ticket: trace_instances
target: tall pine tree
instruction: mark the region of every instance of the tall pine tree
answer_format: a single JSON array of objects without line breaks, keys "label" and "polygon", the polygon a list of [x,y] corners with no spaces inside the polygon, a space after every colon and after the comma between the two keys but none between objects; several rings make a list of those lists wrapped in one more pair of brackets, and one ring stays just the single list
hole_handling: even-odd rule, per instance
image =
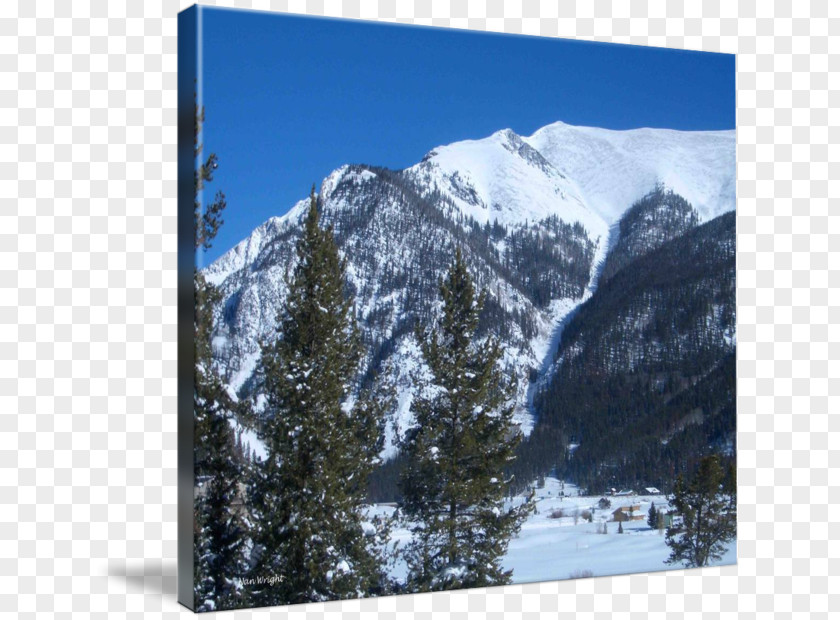
[{"label": "tall pine tree", "polygon": [[667,563],[681,563],[689,567],[703,567],[715,560],[719,560],[726,551],[726,544],[735,538],[737,526],[735,477],[734,468],[730,469],[729,477],[725,476],[716,454],[703,458],[691,481],[687,485],[679,475],[670,504],[681,519],[666,531],[666,542],[671,549]]},{"label": "tall pine tree", "polygon": [[298,603],[355,597],[381,593],[384,582],[382,567],[386,528],[380,523],[367,521],[363,512],[365,485],[382,447],[382,404],[363,397],[349,406],[349,392],[360,368],[362,354],[351,301],[345,294],[345,263],[341,260],[331,230],[320,229],[318,207],[313,187],[308,215],[297,248],[298,261],[283,308],[279,312],[277,340],[263,347],[262,360],[268,406],[263,435],[267,450],[267,460],[257,464],[250,500],[257,558],[249,583],[254,603],[262,605]]},{"label": "tall pine tree", "polygon": [[437,325],[426,333],[417,332],[424,359],[432,374],[421,385],[412,407],[417,424],[407,432],[404,448],[409,459],[402,480],[403,499],[401,508],[412,527],[414,538],[405,551],[409,570],[408,589],[418,591],[484,586],[510,583],[511,572],[502,570],[501,562],[511,536],[517,531],[532,506],[530,502],[504,510],[504,494],[509,481],[503,480],[503,471],[522,435],[513,422],[512,381],[499,370],[497,363],[503,354],[497,341],[488,340],[480,344],[474,339],[485,296],[484,292],[477,296],[461,252],[458,248],[447,278],[439,285],[443,306]]},{"label": "tall pine tree", "polygon": [[658,524],[659,518],[658,512],[653,501],[652,503],[648,512],[647,522],[648,526],[652,529],[656,529]]},{"label": "tall pine tree", "polygon": [[[196,483],[194,513],[194,585],[196,610],[203,611],[234,608],[242,605],[241,594],[237,585],[246,568],[244,553],[247,532],[240,511],[235,505],[243,472],[243,461],[236,447],[236,438],[230,422],[242,406],[231,397],[214,368],[211,345],[213,326],[214,306],[219,303],[222,295],[196,271],[194,276],[195,304],[195,382],[194,393],[195,437],[194,450]],[[205,184],[213,180],[213,172],[217,167],[217,157],[212,153],[205,161],[197,163],[195,175],[195,248],[197,252],[209,248],[222,223],[221,214],[226,205],[224,195],[219,191],[212,202],[205,204],[200,200]],[[199,137],[204,117],[204,110],[196,107],[195,158],[200,159],[202,148]]]}]

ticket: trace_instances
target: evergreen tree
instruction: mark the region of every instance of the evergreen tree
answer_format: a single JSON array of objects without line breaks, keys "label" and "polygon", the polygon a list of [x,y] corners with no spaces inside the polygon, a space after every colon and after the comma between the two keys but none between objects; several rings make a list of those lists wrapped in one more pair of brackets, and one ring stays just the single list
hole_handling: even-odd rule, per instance
[{"label": "evergreen tree", "polygon": [[196,464],[195,469],[198,486],[195,496],[195,515],[197,535],[194,545],[196,606],[198,611],[229,609],[241,606],[242,600],[235,583],[246,571],[244,552],[247,530],[235,502],[240,496],[239,485],[243,472],[243,464],[236,454],[232,427],[228,421],[236,406],[230,400],[217,376],[211,372],[196,381]]},{"label": "evergreen tree", "polygon": [[408,461],[401,480],[403,496],[401,509],[412,526],[414,538],[405,551],[409,569],[408,588],[413,591],[474,587],[510,583],[511,571],[504,571],[499,564],[511,538],[533,506],[531,499],[518,507],[503,508],[504,493],[511,480],[502,481],[504,467],[510,461],[521,434],[512,421],[513,407],[510,378],[503,376],[497,365],[502,353],[498,342],[490,339],[478,344],[474,338],[485,296],[483,292],[477,296],[459,248],[445,280],[441,283],[442,313],[435,328],[424,334],[418,327],[417,335],[430,375],[422,378],[413,406],[417,424],[406,433],[405,446]]},{"label": "evergreen tree", "polygon": [[658,513],[655,507],[654,501],[651,504],[648,514],[647,523],[650,528],[654,529],[657,527],[658,519]]},{"label": "evergreen tree", "polygon": [[730,462],[724,483],[724,493],[729,500],[728,509],[732,514],[737,514],[737,476],[735,464],[734,462]]},{"label": "evergreen tree", "polygon": [[707,566],[711,561],[720,559],[726,550],[726,544],[735,538],[737,524],[734,476],[727,482],[716,454],[703,458],[691,482],[686,484],[679,475],[670,503],[680,518],[681,523],[676,523],[667,529],[666,542],[671,548],[671,554],[666,562],[671,564],[680,562],[689,567]]},{"label": "evergreen tree", "polygon": [[202,155],[203,147],[200,137],[205,116],[204,109],[196,104],[195,111],[194,150],[194,158],[197,163],[194,173],[195,198],[194,203],[194,219],[196,248],[210,249],[212,242],[223,222],[222,213],[226,206],[226,200],[223,192],[218,191],[211,202],[202,201],[202,193],[206,184],[213,181],[213,174],[218,167],[218,156],[213,152],[203,161],[199,159]]},{"label": "evergreen tree", "polygon": [[[194,512],[194,574],[195,604],[198,611],[233,608],[241,605],[242,600],[235,584],[245,570],[244,546],[247,533],[242,517],[234,502],[239,495],[239,483],[242,477],[243,460],[237,450],[235,434],[230,421],[242,407],[228,393],[213,365],[211,343],[214,307],[221,299],[221,294],[196,271],[194,277],[195,307],[195,373],[194,396],[195,431],[194,449],[196,486]],[[200,198],[205,183],[212,180],[212,172],[217,168],[217,156],[213,154],[204,162],[197,165],[195,177],[195,251],[209,248],[222,222],[221,213],[225,206],[224,196],[219,192],[212,203],[204,205]],[[204,116],[203,109],[196,108],[195,157],[199,158],[202,149],[199,137]]]},{"label": "evergreen tree", "polygon": [[268,416],[264,423],[263,437],[268,453],[265,461],[257,464],[250,495],[256,559],[249,581],[255,605],[287,604],[347,598],[382,593],[384,578],[381,566],[386,529],[381,522],[367,523],[363,511],[365,485],[382,446],[383,403],[363,396],[351,405],[348,396],[359,369],[362,355],[351,300],[345,296],[345,265],[338,253],[331,229],[320,229],[318,206],[313,186],[308,215],[296,250],[298,259],[284,304],[278,316],[277,341],[264,345],[262,355]]}]

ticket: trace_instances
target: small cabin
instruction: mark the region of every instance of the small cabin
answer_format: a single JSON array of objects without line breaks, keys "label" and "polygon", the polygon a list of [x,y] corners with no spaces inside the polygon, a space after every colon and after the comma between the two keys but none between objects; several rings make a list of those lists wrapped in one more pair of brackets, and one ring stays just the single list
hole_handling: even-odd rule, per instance
[{"label": "small cabin", "polygon": [[646,515],[641,510],[641,505],[632,505],[630,506],[624,506],[613,511],[613,521],[620,522],[624,522],[634,520],[646,520]]}]

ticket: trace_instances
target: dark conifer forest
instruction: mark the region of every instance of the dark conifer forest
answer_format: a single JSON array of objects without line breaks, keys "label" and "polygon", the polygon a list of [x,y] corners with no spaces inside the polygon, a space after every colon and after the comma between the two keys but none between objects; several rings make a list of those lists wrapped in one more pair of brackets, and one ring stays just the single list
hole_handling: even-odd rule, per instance
[{"label": "dark conifer forest", "polygon": [[[567,324],[556,356],[557,372],[536,395],[535,406],[539,419],[536,429],[522,447],[514,470],[523,472],[520,481],[535,471],[555,470],[596,494],[610,487],[655,486],[668,489],[679,473],[692,470],[701,456],[714,452],[734,456],[735,418],[735,214],[729,212],[703,225],[691,227],[697,217],[686,211],[687,232],[663,242],[650,251],[623,252],[621,261],[607,261],[607,266],[622,263]],[[641,210],[633,209],[628,216],[638,218]],[[619,249],[632,246],[619,240]]]}]

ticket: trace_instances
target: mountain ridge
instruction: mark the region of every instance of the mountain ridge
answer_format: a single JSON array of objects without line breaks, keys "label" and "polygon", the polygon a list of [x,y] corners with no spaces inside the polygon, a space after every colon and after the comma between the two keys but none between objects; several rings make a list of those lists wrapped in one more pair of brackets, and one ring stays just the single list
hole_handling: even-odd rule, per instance
[{"label": "mountain ridge", "polygon": [[[504,366],[516,377],[518,421],[527,434],[534,424],[531,400],[533,379],[555,366],[550,362],[567,319],[595,292],[600,271],[608,260],[611,229],[640,196],[634,194],[651,177],[661,184],[654,168],[641,161],[621,167],[604,181],[611,186],[606,194],[585,177],[582,183],[569,173],[592,169],[606,147],[612,159],[630,157],[625,143],[653,144],[661,151],[665,130],[629,130],[638,133],[618,139],[611,130],[598,130],[554,123],[525,138],[506,128],[479,140],[463,141],[431,149],[419,163],[399,171],[364,165],[344,165],[331,172],[320,184],[318,195],[325,224],[332,226],[342,254],[348,261],[348,291],[354,295],[367,353],[362,376],[372,377],[372,371],[386,369],[384,379],[397,386],[398,404],[389,421],[385,457],[395,455],[400,431],[410,422],[412,397],[410,375],[422,365],[411,325],[431,319],[436,303],[436,285],[455,246],[462,247],[478,284],[490,292],[481,327],[482,337],[497,336],[505,346]],[[299,201],[283,216],[269,218],[246,238],[203,270],[207,280],[221,289],[225,301],[218,311],[214,357],[232,392],[253,399],[260,410],[259,342],[271,337],[286,289],[285,280],[295,263],[294,243],[308,200]],[[701,162],[683,185],[714,171],[699,154],[692,159]],[[631,196],[621,209],[602,206],[606,196]],[[700,220],[731,203],[703,204],[697,211]],[[715,138],[716,149],[734,151],[734,131],[729,142]],[[726,193],[730,172],[718,174],[719,193]],[[557,144],[557,135],[571,132],[578,136],[568,145]],[[709,182],[688,191],[705,196]],[[676,131],[681,143],[694,144],[696,140]],[[711,162],[727,161],[728,155],[720,152]],[[578,154],[591,148],[587,158]],[[543,144],[546,154],[534,145]]]},{"label": "mountain ridge", "polygon": [[658,183],[668,186],[694,205],[703,222],[735,208],[735,130],[693,131],[646,128],[617,130],[571,125],[556,121],[539,129],[525,140],[541,152],[546,159],[576,181],[589,206],[611,224],[618,221],[626,209]]},{"label": "mountain ridge", "polygon": [[[686,182],[671,183],[665,177],[675,176],[670,172],[658,175],[638,163],[638,169],[650,182],[634,182],[629,185],[644,187],[637,191],[626,191],[624,197],[614,201],[616,205],[613,210],[608,211],[609,217],[602,217],[607,225],[615,224],[632,204],[659,183],[666,185],[685,198],[697,209],[700,220],[704,221],[729,210],[735,210],[735,130],[690,131],[661,128],[641,128],[622,130],[614,130],[588,126],[570,125],[559,120],[538,129],[531,136],[523,137],[509,128],[501,129],[484,138],[473,140],[465,140],[435,147],[426,153],[420,162],[403,170],[412,170],[438,157],[442,149],[471,145],[488,144],[503,138],[518,140],[523,144],[536,150],[540,157],[567,179],[575,177],[562,169],[569,167],[574,171],[593,168],[591,158],[575,159],[569,155],[588,145],[578,140],[565,145],[565,150],[558,144],[562,137],[558,132],[572,132],[589,136],[589,143],[600,141],[610,143],[616,151],[620,151],[626,156],[629,152],[626,143],[649,135],[692,140],[710,139],[723,143],[724,149],[718,144],[723,152],[718,159],[725,164],[714,167],[707,162],[699,168],[704,172],[714,171],[719,178],[721,200],[714,206],[708,206],[703,200],[692,199],[692,195],[705,193],[678,188]],[[304,215],[307,202],[305,198],[294,204],[287,213],[269,218],[254,230],[273,225],[278,226],[289,225]],[[321,183],[321,194],[329,194],[337,179],[352,166],[345,163],[331,172]],[[214,270],[210,268],[250,239],[250,235],[204,269],[207,274],[212,274]],[[594,191],[592,201],[598,204],[604,200],[602,192]],[[633,174],[632,169],[612,176],[624,177]],[[603,185],[622,185],[603,181]],[[542,154],[540,147],[551,155]],[[589,150],[598,151],[590,145]],[[587,180],[593,175],[586,174]],[[681,145],[682,151],[688,147]]]}]

